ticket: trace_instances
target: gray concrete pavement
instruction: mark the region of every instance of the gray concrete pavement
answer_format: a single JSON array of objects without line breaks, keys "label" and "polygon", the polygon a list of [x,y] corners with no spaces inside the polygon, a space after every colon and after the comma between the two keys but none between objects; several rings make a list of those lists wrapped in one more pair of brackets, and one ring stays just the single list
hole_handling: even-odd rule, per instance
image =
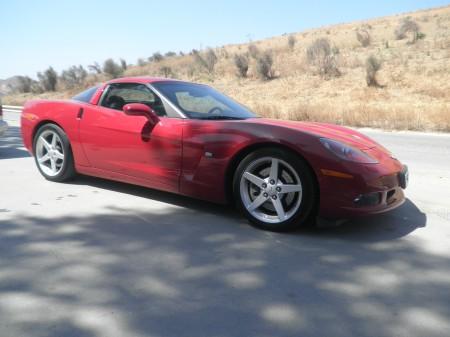
[{"label": "gray concrete pavement", "polygon": [[6,115],[12,126],[7,137],[0,141],[0,336],[30,336],[177,336],[263,336],[449,336],[450,325],[450,137],[410,133],[391,133],[369,130],[362,131],[378,140],[410,166],[411,180],[405,205],[391,213],[353,221],[339,228],[307,230],[289,234],[266,233],[252,228],[231,209],[152,190],[83,176],[69,184],[56,184],[43,180],[21,143],[16,115]]}]

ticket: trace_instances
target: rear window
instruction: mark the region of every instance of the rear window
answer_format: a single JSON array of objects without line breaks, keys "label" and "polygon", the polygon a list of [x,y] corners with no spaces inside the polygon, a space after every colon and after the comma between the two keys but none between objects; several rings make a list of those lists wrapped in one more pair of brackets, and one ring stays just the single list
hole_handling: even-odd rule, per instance
[{"label": "rear window", "polygon": [[86,103],[89,103],[96,92],[98,90],[99,86],[95,86],[88,89],[73,97],[72,99],[78,101]]}]

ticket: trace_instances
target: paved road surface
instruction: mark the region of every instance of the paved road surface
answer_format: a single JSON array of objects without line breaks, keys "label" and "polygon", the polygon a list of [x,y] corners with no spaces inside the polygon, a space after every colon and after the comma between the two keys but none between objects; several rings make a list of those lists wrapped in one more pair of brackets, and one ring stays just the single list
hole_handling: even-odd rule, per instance
[{"label": "paved road surface", "polygon": [[67,184],[49,183],[42,178],[21,143],[17,117],[13,114],[6,115],[12,126],[6,138],[0,140],[0,329],[2,337],[33,336],[103,336],[107,337],[158,336],[188,337],[251,336],[449,336],[450,325],[450,136],[364,131],[391,149],[411,168],[411,182],[405,205],[391,213],[352,222],[337,228],[306,230],[291,234],[274,234],[255,230],[233,211],[227,208],[143,188],[86,177]]}]

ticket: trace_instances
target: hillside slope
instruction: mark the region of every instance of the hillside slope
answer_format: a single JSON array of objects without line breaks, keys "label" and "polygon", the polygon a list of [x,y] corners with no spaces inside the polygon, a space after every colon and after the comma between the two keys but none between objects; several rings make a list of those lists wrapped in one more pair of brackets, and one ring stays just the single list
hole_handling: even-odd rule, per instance
[{"label": "hillside slope", "polygon": [[[129,76],[146,75],[168,75],[172,77],[210,84],[265,116],[298,120],[315,120],[355,126],[366,126],[397,129],[450,131],[450,6],[411,13],[319,28],[293,34],[296,42],[293,48],[288,47],[288,35],[252,42],[260,52],[271,49],[275,79],[264,81],[256,75],[256,60],[250,56],[250,66],[247,78],[238,78],[234,62],[234,55],[248,53],[250,44],[230,45],[215,49],[218,61],[213,74],[201,69],[193,55],[166,57],[161,61],[130,67],[124,73]],[[313,41],[319,38],[328,38],[332,44],[341,76],[327,79],[317,74],[316,70],[307,62],[306,51]],[[420,26],[421,38],[411,45],[408,39],[396,40],[394,31],[407,16]],[[366,60],[371,54],[380,60],[382,65],[377,77],[381,87],[368,87],[366,83]],[[371,36],[371,44],[365,48],[356,39],[356,30],[365,29]],[[33,94],[5,96],[4,103],[21,104]],[[38,95],[45,98],[65,98],[73,94],[74,90]],[[103,75],[90,78],[90,84],[104,79]]]}]

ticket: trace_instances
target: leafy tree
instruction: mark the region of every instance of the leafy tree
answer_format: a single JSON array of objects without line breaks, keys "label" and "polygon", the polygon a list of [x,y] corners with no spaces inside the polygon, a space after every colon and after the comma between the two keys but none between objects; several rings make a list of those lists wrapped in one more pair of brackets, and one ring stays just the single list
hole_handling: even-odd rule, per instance
[{"label": "leafy tree", "polygon": [[94,62],[93,64],[89,65],[88,66],[89,71],[94,72],[92,73],[100,74],[102,73],[102,69],[98,62]]},{"label": "leafy tree", "polygon": [[126,60],[124,59],[120,59],[120,62],[122,70],[124,71],[126,70],[128,66]]},{"label": "leafy tree", "polygon": [[169,52],[166,52],[164,56],[167,57],[173,57],[177,55],[176,53],[172,51],[167,51]]},{"label": "leafy tree", "polygon": [[55,70],[51,67],[50,67],[42,73],[41,72],[37,73],[37,76],[39,80],[41,87],[46,91],[56,91],[56,87],[58,80],[58,75]]},{"label": "leafy tree", "polygon": [[16,83],[11,85],[13,91],[15,91],[21,93],[27,93],[31,92],[31,88],[33,83],[33,81],[30,77],[26,76],[18,76],[17,79]]},{"label": "leafy tree", "polygon": [[87,76],[87,72],[84,68],[84,67],[80,65],[78,66],[73,66],[61,72],[61,80],[65,85],[66,87],[71,88],[76,87],[82,85]]},{"label": "leafy tree", "polygon": [[137,61],[138,66],[142,66],[141,67],[146,65],[147,63],[143,58],[139,58]]},{"label": "leafy tree", "polygon": [[110,58],[105,61],[103,65],[103,72],[113,78],[117,78],[120,77],[123,73],[123,68],[117,63],[112,59]]},{"label": "leafy tree", "polygon": [[152,56],[148,58],[149,62],[159,62],[163,60],[164,58],[164,56],[159,52],[154,52]]}]

